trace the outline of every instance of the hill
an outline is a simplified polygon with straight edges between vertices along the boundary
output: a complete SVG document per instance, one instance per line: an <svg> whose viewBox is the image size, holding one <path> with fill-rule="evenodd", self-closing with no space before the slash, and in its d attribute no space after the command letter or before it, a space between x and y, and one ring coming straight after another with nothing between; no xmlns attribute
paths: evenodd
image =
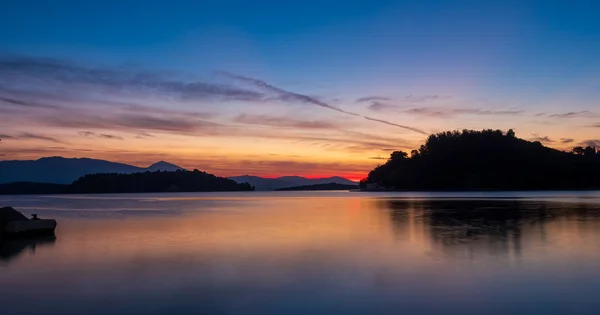
<svg viewBox="0 0 600 315"><path fill-rule="evenodd" d="M69 185L44 183L20 182L4 184L0 184L0 194L54 194L69 193L73 194L82 193L132 193L155 192L198 192L221 191L251 191L255 189L248 184L239 184L232 180L215 176L198 170L190 171L179 170L175 171L159 171L153 172L149 171L129 174L111 173L89 174L78 179Z"/></svg>
<svg viewBox="0 0 600 315"><path fill-rule="evenodd" d="M321 184L307 185L291 187L276 189L276 191L314 191L335 190L348 190L357 189L360 187L357 185L349 185L333 183L329 183L325 184Z"/></svg>
<svg viewBox="0 0 600 315"><path fill-rule="evenodd" d="M565 152L546 147L539 142L531 142L517 138L511 129L506 134L499 130L445 132L431 135L419 150L413 150L409 156L406 152L394 151L386 163L377 167L370 172L367 178L361 181L361 187L370 190L384 189L401 190L537 190L560 189L589 189L600 188L600 155L595 148L574 148L572 152Z"/></svg>
<svg viewBox="0 0 600 315"><path fill-rule="evenodd" d="M73 182L69 187L69 191L73 193L127 193L150 192L197 192L220 191L251 191L255 188L246 183L240 184L230 179L218 177L217 176L196 170L192 171L177 170L173 172L148 172L128 174L120 174L116 173L108 174L93 174L84 176Z"/></svg>
<svg viewBox="0 0 600 315"><path fill-rule="evenodd" d="M0 161L0 183L27 182L70 184L75 180L87 174L108 173L119 173L126 174L149 171L173 171L183 168L162 161L154 164L147 168L139 167L127 164L95 159L82 158L46 157L35 160L11 161Z"/></svg>
<svg viewBox="0 0 600 315"><path fill-rule="evenodd" d="M264 178L256 176L245 175L243 176L230 177L230 179L234 180L239 183L243 183L246 182L253 186L258 190L263 191L271 191L289 187L301 186L332 183L348 185L357 185L357 183L341 177L317 178L313 179L297 176L286 176L275 178Z"/></svg>
<svg viewBox="0 0 600 315"><path fill-rule="evenodd" d="M184 169L174 164L163 161L159 161L159 162L153 164L146 169L151 172L160 171L171 171L184 170Z"/></svg>

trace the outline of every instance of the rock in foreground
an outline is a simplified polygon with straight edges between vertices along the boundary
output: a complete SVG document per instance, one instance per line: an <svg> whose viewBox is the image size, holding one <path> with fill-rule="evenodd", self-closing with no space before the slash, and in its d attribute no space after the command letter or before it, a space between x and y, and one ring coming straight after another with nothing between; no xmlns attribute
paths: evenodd
<svg viewBox="0 0 600 315"><path fill-rule="evenodd" d="M37 215L33 215L33 219L29 219L19 212L11 207L0 208L0 234L4 237L34 236L41 235L53 235L57 224L55 220L51 219L41 219L37 218Z"/></svg>

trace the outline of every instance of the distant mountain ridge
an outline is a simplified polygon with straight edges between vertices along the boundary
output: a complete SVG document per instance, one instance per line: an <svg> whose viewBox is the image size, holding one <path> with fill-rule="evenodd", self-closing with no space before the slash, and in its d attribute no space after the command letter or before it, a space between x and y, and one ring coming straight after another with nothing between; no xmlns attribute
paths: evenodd
<svg viewBox="0 0 600 315"><path fill-rule="evenodd" d="M60 184L69 184L81 177L87 174L108 173L119 173L126 174L150 171L174 171L182 168L176 165L162 161L156 163L146 168L131 165L127 164L96 159L82 158L45 157L37 160L22 160L0 161L0 183L25 182L53 183Z"/></svg>
<svg viewBox="0 0 600 315"><path fill-rule="evenodd" d="M168 171L185 170L184 168L168 162L160 161L144 168L127 164L96 159L84 158L45 157L35 160L14 160L0 161L0 184L20 182L39 183L68 184L88 174L111 173L129 174L150 171ZM275 178L264 178L256 176L244 175L244 176L228 177L238 183L248 183L256 188L256 190L269 191L277 189L299 186L334 183L348 185L357 185L357 183L341 177L318 178L313 179L297 176L286 176Z"/></svg>
<svg viewBox="0 0 600 315"><path fill-rule="evenodd" d="M149 171L153 171L151 172L158 171L169 171L186 170L174 164L163 161L159 161L159 162L153 164L146 169Z"/></svg>
<svg viewBox="0 0 600 315"><path fill-rule="evenodd" d="M297 176L286 176L275 178L266 178L248 175L239 176L228 177L239 183L243 183L246 182L255 187L256 190L265 191L270 191L278 189L300 186L304 186L322 184L329 184L331 183L347 185L357 185L357 183L342 177L337 176L325 178L317 178L313 179Z"/></svg>
<svg viewBox="0 0 600 315"><path fill-rule="evenodd" d="M317 184L311 185L299 186L284 188L277 189L277 191L324 191L347 190L345 191L352 190L358 190L360 185L356 184L350 185L334 183L328 183L326 184Z"/></svg>

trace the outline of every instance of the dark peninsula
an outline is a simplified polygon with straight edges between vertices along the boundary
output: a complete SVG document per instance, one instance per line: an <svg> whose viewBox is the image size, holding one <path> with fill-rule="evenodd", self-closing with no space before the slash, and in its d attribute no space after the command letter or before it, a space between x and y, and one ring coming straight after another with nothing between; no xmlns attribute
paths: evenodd
<svg viewBox="0 0 600 315"><path fill-rule="evenodd" d="M24 182L4 184L0 185L0 194L63 194L70 193L74 194L85 193L136 193L159 192L204 192L227 191L253 191L254 187L246 183L237 183L232 180L196 170L192 171L178 170L176 171L163 171L131 173L132 174L111 173L89 174L78 179L69 185Z"/></svg>
<svg viewBox="0 0 600 315"><path fill-rule="evenodd" d="M365 190L551 190L600 189L600 152L593 147L575 147L570 153L546 147L537 141L532 142L517 138L512 130L505 133L500 130L486 130L480 131L464 130L440 133L429 136L426 142L418 150L414 150L409 154L400 150L393 152L386 163L378 166L370 172L367 178L360 181L361 188Z"/></svg>
<svg viewBox="0 0 600 315"><path fill-rule="evenodd" d="M359 189L359 185L350 185L334 183L325 183L327 184L322 184L306 185L290 187L276 189L276 191L314 191L335 190L348 190Z"/></svg>

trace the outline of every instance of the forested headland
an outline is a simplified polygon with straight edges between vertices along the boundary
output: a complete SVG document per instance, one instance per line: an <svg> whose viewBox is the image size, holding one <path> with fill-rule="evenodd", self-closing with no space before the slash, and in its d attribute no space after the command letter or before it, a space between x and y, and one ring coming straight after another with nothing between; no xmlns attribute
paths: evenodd
<svg viewBox="0 0 600 315"><path fill-rule="evenodd" d="M385 163L374 168L360 184L363 190L537 190L580 189L600 189L600 151L593 147L575 147L569 152L562 151L547 147L538 142L532 142L516 137L512 129L505 133L500 130L486 130L480 131L464 130L443 132L431 135L420 148L409 153L401 151L394 151Z"/></svg>
<svg viewBox="0 0 600 315"><path fill-rule="evenodd" d="M49 194L72 193L134 193L157 192L202 192L225 191L253 191L254 187L246 183L237 183L230 179L220 177L204 172L196 170L192 171L179 170L175 171L163 171L131 173L132 174L111 173L89 174L75 180L72 184L68 185L23 182L4 184L0 185L0 194Z"/></svg>

